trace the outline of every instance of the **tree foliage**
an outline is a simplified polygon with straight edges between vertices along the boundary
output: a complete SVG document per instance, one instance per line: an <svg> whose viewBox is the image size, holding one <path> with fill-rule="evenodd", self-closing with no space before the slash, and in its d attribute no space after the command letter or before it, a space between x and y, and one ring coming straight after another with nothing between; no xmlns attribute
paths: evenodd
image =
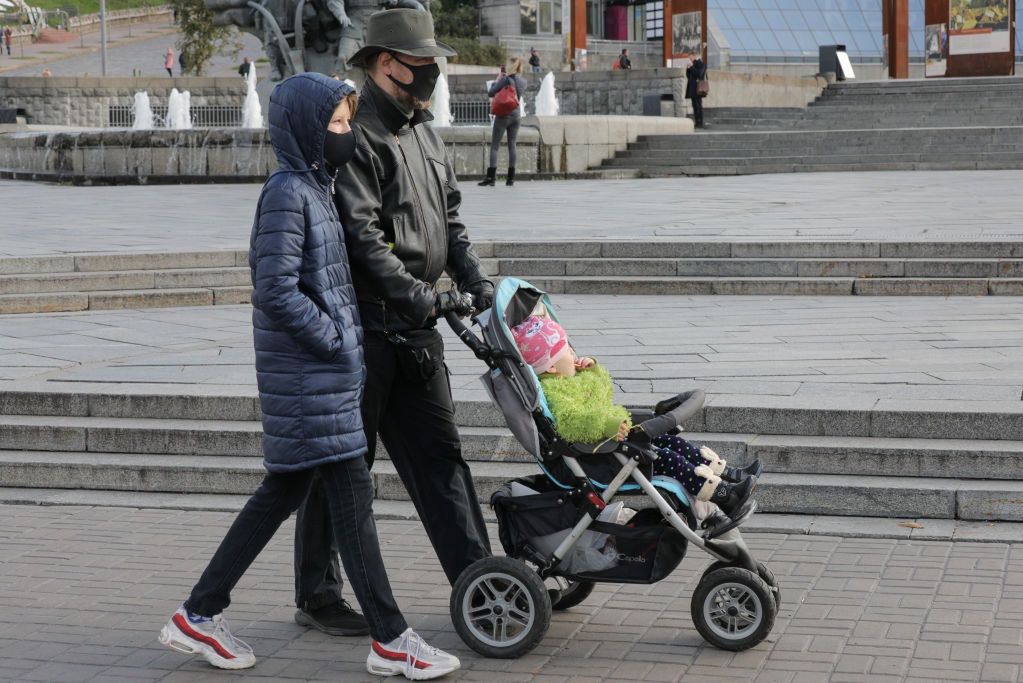
<svg viewBox="0 0 1023 683"><path fill-rule="evenodd" d="M499 65L504 63L506 55L503 48L495 44L480 44L479 39L479 26L480 18L476 0L432 0L429 5L434 18L435 30L438 39L448 44L458 52L457 56L449 59L452 63L487 65Z"/></svg>
<svg viewBox="0 0 1023 683"><path fill-rule="evenodd" d="M174 11L182 36L177 44L179 54L184 55L184 61L187 73L201 77L209 63L216 54L226 53L237 57L242 47L238 39L234 26L218 26L214 25L212 12L206 8L203 0L170 0L170 4Z"/></svg>

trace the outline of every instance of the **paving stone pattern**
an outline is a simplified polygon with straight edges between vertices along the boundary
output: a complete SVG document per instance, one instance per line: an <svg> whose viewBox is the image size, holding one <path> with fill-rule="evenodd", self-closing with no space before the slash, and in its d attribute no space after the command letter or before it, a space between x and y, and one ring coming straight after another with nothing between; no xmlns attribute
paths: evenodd
<svg viewBox="0 0 1023 683"><path fill-rule="evenodd" d="M933 542L750 534L747 539L755 555L770 566L781 583L783 603L771 638L753 650L735 654L710 648L699 637L689 618L691 592L710 559L695 552L666 580L652 586L599 585L593 596L576 609L556 614L549 634L535 652L519 660L486 660L469 651L453 632L448 613L449 588L418 522L384 521L379 524L386 564L399 602L413 626L434 643L459 655L465 668L447 680L555 683L574 681L937 681L1017 681L1023 668L1023 547L1018 545ZM6 506L0 536L0 681L120 681L207 682L225 681L376 681L364 672L367 638L333 638L297 627L292 620L292 522L288 522L237 587L228 614L235 632L253 646L259 659L254 669L232 675L161 647L155 640L158 629L187 593L234 516L226 514L128 509Z"/></svg>
<svg viewBox="0 0 1023 683"><path fill-rule="evenodd" d="M653 238L699 241L1017 241L1023 238L1018 201L1023 171L979 171L968 174L953 172L819 174L635 180L520 182L514 187L479 188L472 182L462 183L462 214L474 240L648 240ZM179 251L246 248L259 185L74 187L0 180L0 257L82 252Z"/></svg>
<svg viewBox="0 0 1023 683"><path fill-rule="evenodd" d="M820 406L868 407L886 401L944 402L950 410L969 404L987 406L1003 403L1018 405L1023 389L1020 331L1023 301L1015 297L954 298L668 297L559 296L554 300L579 351L599 358L613 373L621 396L644 401L697 385L705 388L714 401L731 397L747 400L796 399ZM252 393L255 383L249 306L214 307L0 317L0 388L13 389L46 382L145 387L149 385L188 387L188 391ZM442 326L447 338L447 356L458 398L487 400L479 380L483 366Z"/></svg>

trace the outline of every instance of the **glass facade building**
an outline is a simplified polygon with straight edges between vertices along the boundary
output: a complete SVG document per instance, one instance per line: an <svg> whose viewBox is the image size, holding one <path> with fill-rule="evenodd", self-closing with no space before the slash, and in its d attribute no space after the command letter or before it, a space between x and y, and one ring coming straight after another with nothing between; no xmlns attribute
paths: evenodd
<svg viewBox="0 0 1023 683"><path fill-rule="evenodd" d="M709 15L730 47L730 62L738 63L818 62L818 45L844 44L854 63L881 63L883 58L881 0L708 0ZM645 0L587 0L587 22L590 35L595 38L636 41L661 39L663 28L662 3ZM524 35L562 34L562 0L519 0L521 9L521 30ZM910 23L909 34L910 61L922 63L924 52L924 0L909 0ZM1023 62L1023 31L1016 31L1016 59ZM1016 2L1016 22L1023 18L1023 0Z"/></svg>

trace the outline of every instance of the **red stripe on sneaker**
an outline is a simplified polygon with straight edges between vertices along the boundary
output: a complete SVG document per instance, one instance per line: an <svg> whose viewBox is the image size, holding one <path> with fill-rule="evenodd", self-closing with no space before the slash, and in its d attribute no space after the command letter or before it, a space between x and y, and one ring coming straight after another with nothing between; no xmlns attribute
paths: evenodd
<svg viewBox="0 0 1023 683"><path fill-rule="evenodd" d="M215 639L192 629L185 618L180 614L175 614L172 619L176 626L186 635L196 640L212 647L219 655L225 659L233 659L236 657L227 650Z"/></svg>
<svg viewBox="0 0 1023 683"><path fill-rule="evenodd" d="M404 661L408 658L405 653L387 650L381 645L377 641L373 641L372 646L375 653L382 658L394 661ZM414 664L415 668L420 669L425 669L430 668L432 664L417 659Z"/></svg>

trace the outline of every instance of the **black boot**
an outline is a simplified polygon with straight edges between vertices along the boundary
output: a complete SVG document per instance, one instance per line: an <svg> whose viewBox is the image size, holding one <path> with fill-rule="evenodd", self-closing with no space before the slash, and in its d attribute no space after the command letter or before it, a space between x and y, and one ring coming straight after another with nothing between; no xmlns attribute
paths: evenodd
<svg viewBox="0 0 1023 683"><path fill-rule="evenodd" d="M751 477L757 478L762 474L763 468L762 462L757 458L749 465L744 468L726 466L720 476L723 480L733 483L739 483Z"/></svg>
<svg viewBox="0 0 1023 683"><path fill-rule="evenodd" d="M488 167L487 174L485 179L478 183L479 186L494 186L496 182L496 167Z"/></svg>
<svg viewBox="0 0 1023 683"><path fill-rule="evenodd" d="M515 176L516 172L515 167L509 167L507 175L506 186L514 186Z"/></svg>
<svg viewBox="0 0 1023 683"><path fill-rule="evenodd" d="M730 517L742 508L752 493L756 482L755 478L751 477L740 483L735 484L721 481L710 498L710 502L715 503L724 513Z"/></svg>
<svg viewBox="0 0 1023 683"><path fill-rule="evenodd" d="M295 614L295 620L298 624L319 630L329 635L352 636L364 635L369 633L369 627L365 618L359 613L355 611L347 601L341 599L341 603L334 603L313 610L305 609L299 609Z"/></svg>

